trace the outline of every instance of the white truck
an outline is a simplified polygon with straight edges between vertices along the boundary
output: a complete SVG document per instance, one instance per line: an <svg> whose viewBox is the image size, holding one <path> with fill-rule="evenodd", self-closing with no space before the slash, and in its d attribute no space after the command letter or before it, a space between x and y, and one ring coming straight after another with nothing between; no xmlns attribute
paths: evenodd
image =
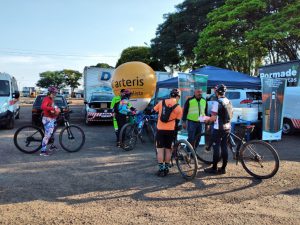
<svg viewBox="0 0 300 225"><path fill-rule="evenodd" d="M85 123L88 125L93 122L106 121L111 121L113 118L113 113L111 109L110 110L110 105L113 95L111 84L112 77L114 69L99 68L97 67L85 67L83 72L84 78L84 100L85 106L83 111L85 118Z"/></svg>
<svg viewBox="0 0 300 225"><path fill-rule="evenodd" d="M6 73L0 73L0 125L4 125L8 129L13 129L14 127L14 121L19 118L20 111L19 100L20 93L19 92L16 79L12 76Z"/></svg>
<svg viewBox="0 0 300 225"><path fill-rule="evenodd" d="M296 60L290 62L274 64L262 67L259 70L259 74L261 78L265 77L270 78L281 78L287 80L287 86L285 91L283 107L283 128L282 130L283 134L293 134L297 129L300 130L300 60Z"/></svg>

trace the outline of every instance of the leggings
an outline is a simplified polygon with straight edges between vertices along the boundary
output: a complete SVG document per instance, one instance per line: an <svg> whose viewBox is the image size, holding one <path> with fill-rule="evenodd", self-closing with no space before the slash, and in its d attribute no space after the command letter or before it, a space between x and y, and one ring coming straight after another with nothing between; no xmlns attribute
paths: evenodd
<svg viewBox="0 0 300 225"><path fill-rule="evenodd" d="M42 147L41 151L46 151L46 148L49 141L53 133L54 132L56 119L55 118L43 117L42 120L42 122L44 126L45 133L44 137L42 141Z"/></svg>

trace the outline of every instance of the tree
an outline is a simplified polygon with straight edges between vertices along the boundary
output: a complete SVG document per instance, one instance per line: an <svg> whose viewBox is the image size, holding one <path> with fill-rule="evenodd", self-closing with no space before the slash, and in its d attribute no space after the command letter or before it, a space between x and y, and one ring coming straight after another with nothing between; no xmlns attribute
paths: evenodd
<svg viewBox="0 0 300 225"><path fill-rule="evenodd" d="M184 70L191 67L195 61L195 56L193 50L196 45L197 45L198 35L207 25L207 21L206 17L208 13L224 4L224 0L185 0L184 2L176 6L176 12L171 14L164 15L165 22L159 25L156 32L156 37L151 40L151 45L152 55L160 61L165 66L167 66L172 69Z"/></svg>
<svg viewBox="0 0 300 225"><path fill-rule="evenodd" d="M65 78L61 71L48 71L40 73L40 78L37 82L36 85L39 87L43 88L47 88L50 86L54 86L58 88L59 89L63 88L66 86L65 83Z"/></svg>
<svg viewBox="0 0 300 225"><path fill-rule="evenodd" d="M209 64L248 73L256 69L269 54L276 56L280 56L288 55L288 52L293 48L293 56L289 58L295 57L295 52L299 51L299 3L296 3L296 0L272 0L268 1L264 0L227 0L226 4L208 14L209 25L200 33L197 46L194 50L196 56L197 64ZM289 8L285 13L285 7Z"/></svg>
<svg viewBox="0 0 300 225"><path fill-rule="evenodd" d="M77 81L82 78L82 73L81 73L77 71L65 69L64 70L60 72L63 76L65 80L65 84L71 88L71 96L74 96L74 89L78 87L81 84Z"/></svg>
<svg viewBox="0 0 300 225"><path fill-rule="evenodd" d="M151 52L149 47L145 47L133 46L135 47L130 47L123 50L121 54L121 56L117 62L116 67L124 63L132 61L138 61L143 62L149 65L153 70L160 71L165 71L164 67L154 58L151 56Z"/></svg>
<svg viewBox="0 0 300 225"><path fill-rule="evenodd" d="M111 69L115 68L106 63L99 63L94 67L105 68L110 68L108 69L112 68Z"/></svg>

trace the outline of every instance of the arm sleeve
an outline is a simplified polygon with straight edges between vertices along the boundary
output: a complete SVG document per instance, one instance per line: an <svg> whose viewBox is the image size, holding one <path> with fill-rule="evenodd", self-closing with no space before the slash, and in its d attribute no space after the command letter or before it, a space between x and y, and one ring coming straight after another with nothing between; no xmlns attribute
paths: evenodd
<svg viewBox="0 0 300 225"><path fill-rule="evenodd" d="M186 121L188 112L189 110L189 100L192 98L188 98L190 99L187 99L184 105L183 113L182 117L182 121Z"/></svg>
<svg viewBox="0 0 300 225"><path fill-rule="evenodd" d="M48 98L44 98L42 104L41 105L41 109L44 111L49 111L54 110L54 107L50 106L48 106L50 102L51 103L49 99Z"/></svg>
<svg viewBox="0 0 300 225"><path fill-rule="evenodd" d="M113 109L116 102L116 97L113 97L113 98L111 102L110 109Z"/></svg>

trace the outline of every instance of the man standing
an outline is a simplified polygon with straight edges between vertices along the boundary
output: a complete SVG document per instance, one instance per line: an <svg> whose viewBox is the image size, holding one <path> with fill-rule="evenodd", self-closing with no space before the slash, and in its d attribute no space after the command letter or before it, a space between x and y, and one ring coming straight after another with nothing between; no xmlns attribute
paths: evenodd
<svg viewBox="0 0 300 225"><path fill-rule="evenodd" d="M228 160L228 156L227 141L228 137L230 134L232 114L233 114L232 105L230 101L225 97L226 86L222 84L216 87L215 92L217 96L218 100L213 103L211 112L212 116L204 122L214 122L213 133L212 137L213 145L213 164L211 168L204 169L205 172L215 174L226 174L226 168ZM220 148L221 146L221 155L223 163L221 168L216 168L219 161Z"/></svg>
<svg viewBox="0 0 300 225"><path fill-rule="evenodd" d="M184 107L182 121L182 128L187 129L188 135L188 141L193 147L195 140L196 136L202 132L202 125L199 120L199 116L205 116L207 113L207 102L202 96L202 89L198 89L194 91L194 96L186 100Z"/></svg>
<svg viewBox="0 0 300 225"><path fill-rule="evenodd" d="M126 89L122 89L120 92L120 95L118 95L114 96L111 102L110 109L114 109L115 105L119 103L121 100L121 96L123 92ZM116 114L119 112L114 112L113 120L113 124L117 140L117 146L121 145L118 142L118 125L116 117Z"/></svg>
<svg viewBox="0 0 300 225"><path fill-rule="evenodd" d="M159 113L157 127L156 141L157 153L157 158L159 169L156 176L166 176L169 171L169 165L171 158L172 146L176 133L177 125L180 120L182 116L182 108L178 104L180 97L180 91L177 89L173 89L170 93L170 98L165 100L160 101L154 108L155 111Z"/></svg>

